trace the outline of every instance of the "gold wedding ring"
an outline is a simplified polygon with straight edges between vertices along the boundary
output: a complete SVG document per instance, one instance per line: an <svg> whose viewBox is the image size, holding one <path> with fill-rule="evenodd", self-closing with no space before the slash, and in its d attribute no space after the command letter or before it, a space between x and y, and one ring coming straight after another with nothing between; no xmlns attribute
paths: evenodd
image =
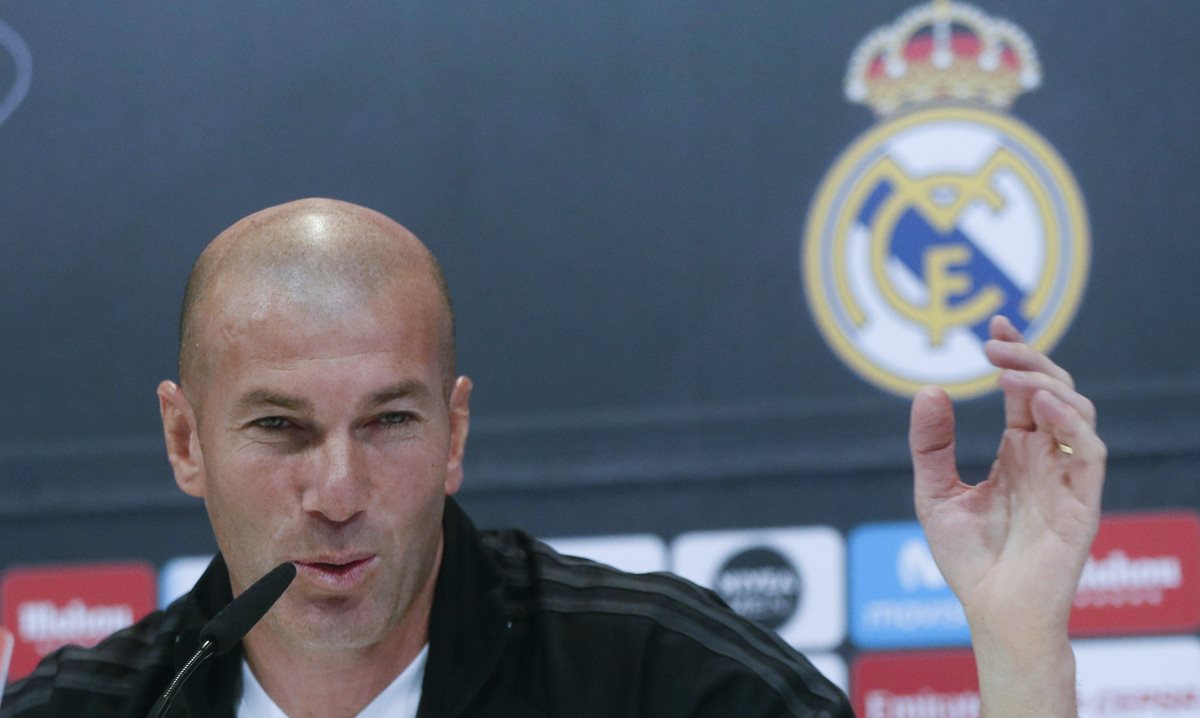
<svg viewBox="0 0 1200 718"><path fill-rule="evenodd" d="M1074 451L1072 447L1066 444L1059 442L1057 445L1058 450L1065 455L1069 456L1074 454Z"/></svg>

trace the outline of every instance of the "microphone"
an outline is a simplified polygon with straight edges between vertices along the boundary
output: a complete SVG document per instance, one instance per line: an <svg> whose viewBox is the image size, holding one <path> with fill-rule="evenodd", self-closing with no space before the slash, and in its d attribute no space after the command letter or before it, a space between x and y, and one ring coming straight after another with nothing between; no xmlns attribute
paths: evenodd
<svg viewBox="0 0 1200 718"><path fill-rule="evenodd" d="M199 636L200 646L172 680L151 710L148 718L163 718L181 687L200 664L209 657L226 653L236 646L249 631L277 601L296 576L296 566L285 561L253 584L211 619L201 630Z"/></svg>
<svg viewBox="0 0 1200 718"><path fill-rule="evenodd" d="M202 646L209 641L213 644L212 655L222 655L233 648L265 614L279 598L295 577L297 570L293 563L283 563L258 580L222 610L202 628L198 638Z"/></svg>

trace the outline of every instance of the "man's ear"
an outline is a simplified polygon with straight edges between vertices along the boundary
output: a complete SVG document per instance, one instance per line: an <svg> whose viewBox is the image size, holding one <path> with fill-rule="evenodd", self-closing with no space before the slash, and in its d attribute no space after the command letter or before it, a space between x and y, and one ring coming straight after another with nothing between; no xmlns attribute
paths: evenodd
<svg viewBox="0 0 1200 718"><path fill-rule="evenodd" d="M452 390L449 403L450 443L446 469L445 492L447 496L454 495L460 488L463 478L463 459L469 431L470 414L469 401L473 385L467 376L459 376L456 381Z"/></svg>
<svg viewBox="0 0 1200 718"><path fill-rule="evenodd" d="M168 458L173 470L176 482L180 489L191 496L204 498L206 487L203 459L198 436L198 425L193 407L182 389L174 382L163 380L157 390Z"/></svg>

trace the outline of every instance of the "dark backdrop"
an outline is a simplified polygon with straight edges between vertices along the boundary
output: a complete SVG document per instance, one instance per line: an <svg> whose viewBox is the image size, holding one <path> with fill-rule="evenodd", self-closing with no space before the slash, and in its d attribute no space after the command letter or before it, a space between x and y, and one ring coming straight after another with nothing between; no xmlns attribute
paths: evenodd
<svg viewBox="0 0 1200 718"><path fill-rule="evenodd" d="M335 196L375 207L409 226L441 256L457 303L461 368L477 385L464 502L482 525L519 524L543 535L573 535L825 523L845 529L861 522L912 516L905 434L908 403L863 383L832 355L811 320L800 281L799 244L808 203L836 155L874 122L867 109L845 102L840 84L857 41L913 5L905 1L731 3L726 0L263 2L216 0L194 3L16 0L0 4L0 19L23 37L34 64L28 93L0 130L0 564L138 557L154 561L213 548L203 509L175 489L162 451L154 386L174 373L177 306L190 262L216 232L254 209L306 195ZM1013 112L1057 147L1081 183L1092 223L1093 261L1082 308L1054 354L1098 405L1111 460L1108 509L1197 506L1200 462L1200 371L1197 366L1200 250L1199 4L1178 0L1064 2L987 0L982 9L1017 23L1031 36L1045 68L1042 88L1017 100ZM992 396L961 405L962 456L977 476L988 464L1001 423L999 402ZM0 52L0 89L18 80L22 63Z"/></svg>

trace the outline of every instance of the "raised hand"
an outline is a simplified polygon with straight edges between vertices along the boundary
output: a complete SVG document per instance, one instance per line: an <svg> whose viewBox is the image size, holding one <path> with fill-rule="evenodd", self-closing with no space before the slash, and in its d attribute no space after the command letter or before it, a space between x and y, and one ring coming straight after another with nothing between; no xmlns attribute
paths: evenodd
<svg viewBox="0 0 1200 718"><path fill-rule="evenodd" d="M1043 354L1030 347L1007 319L994 316L989 326L992 338L984 347L989 360L1002 371L998 382L1004 394L1005 426L996 459L986 480L972 487L960 480L954 456L954 413L948 396L937 387L922 388L913 402L909 440L914 465L916 509L939 567L966 610L980 668L981 689L988 715L1022 715L1021 710L1039 709L1034 715L1074 715L1074 664L1067 638L1067 623L1073 598L1099 519L1106 450L1095 430L1095 409L1090 401L1075 391L1072 377ZM1051 686L1060 693L1052 706L1040 704ZM1069 667L1069 680L1057 673Z"/></svg>

